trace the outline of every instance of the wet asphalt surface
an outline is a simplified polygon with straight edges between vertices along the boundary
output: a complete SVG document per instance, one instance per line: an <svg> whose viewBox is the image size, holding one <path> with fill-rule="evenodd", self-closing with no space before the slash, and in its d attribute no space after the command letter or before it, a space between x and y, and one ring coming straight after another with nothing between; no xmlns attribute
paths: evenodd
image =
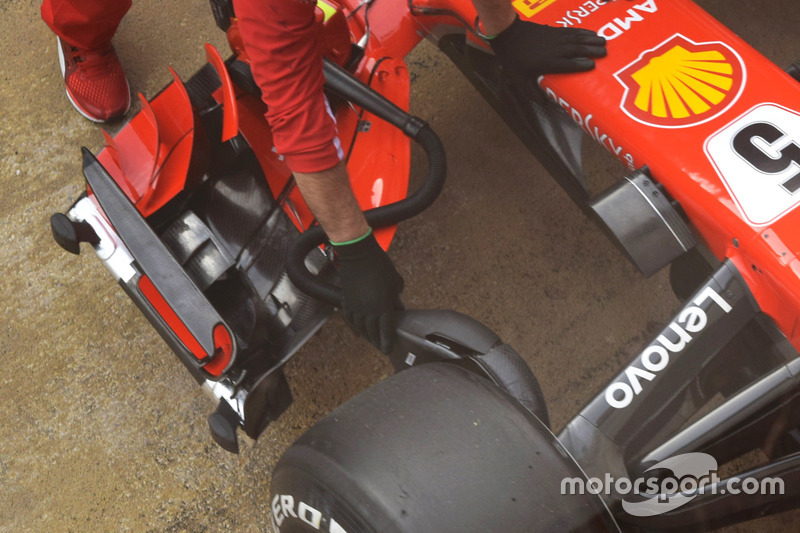
<svg viewBox="0 0 800 533"><path fill-rule="evenodd" d="M60 80L54 38L42 22L35 0L10 0L0 4L2 98L0 102L0 273L0 532L122 531L268 531L269 472L282 451L309 426L345 400L392 373L387 361L334 317L286 367L296 403L255 442L245 443L241 454L232 456L211 442L205 420L213 405L88 249L79 258L66 254L51 241L48 220L53 212L65 210L82 191L79 146L98 151L103 145L98 127L79 116L68 103ZM404 300L408 308L452 308L486 323L526 358L541 382L557 430L670 318L677 305L664 271L646 280L617 251L556 185L442 54L425 44L407 58L412 78L412 110L432 124L445 143L449 158L449 182L439 201L425 214L400 226L391 254L406 281ZM206 2L136 1L114 40L134 91L151 97L171 79L166 64L187 77L205 61L201 43L208 41L227 53L224 37L215 27ZM782 67L800 58L800 9L795 1L703 0L701 4ZM609 182L622 175L620 166L592 147L585 156L593 179ZM785 531L794 529L795 514L732 528L737 531Z"/></svg>

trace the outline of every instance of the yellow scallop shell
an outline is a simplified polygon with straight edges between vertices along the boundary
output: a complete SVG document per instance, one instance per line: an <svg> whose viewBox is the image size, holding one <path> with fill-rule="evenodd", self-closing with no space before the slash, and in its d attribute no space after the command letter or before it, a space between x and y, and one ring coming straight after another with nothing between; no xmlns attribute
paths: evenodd
<svg viewBox="0 0 800 533"><path fill-rule="evenodd" d="M638 83L639 87L634 103L636 107L657 117L679 119L701 114L723 101L733 85L733 68L722 53L716 50L691 52L681 46L676 45L665 53L650 60L648 64L633 74L632 78Z"/></svg>
<svg viewBox="0 0 800 533"><path fill-rule="evenodd" d="M556 1L557 0L513 0L511 5L515 8L525 17L531 17Z"/></svg>

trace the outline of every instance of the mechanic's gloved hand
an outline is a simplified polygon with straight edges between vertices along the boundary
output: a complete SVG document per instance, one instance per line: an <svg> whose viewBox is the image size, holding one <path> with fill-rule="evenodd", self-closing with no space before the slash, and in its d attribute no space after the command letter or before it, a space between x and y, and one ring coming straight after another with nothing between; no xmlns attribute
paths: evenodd
<svg viewBox="0 0 800 533"><path fill-rule="evenodd" d="M343 310L345 318L358 334L365 336L368 340L385 354L390 354L396 333L396 314L402 307L399 296L404 284L403 279L396 270L393 263L377 242L371 230L367 236L355 242L334 245L340 268L340 275L344 299Z"/></svg>
<svg viewBox="0 0 800 533"><path fill-rule="evenodd" d="M541 74L579 72L591 70L595 66L592 59L606 56L605 39L590 30L578 28L556 28L522 20L517 16L512 24L496 36L487 39L504 69L512 76L518 79L534 79Z"/></svg>

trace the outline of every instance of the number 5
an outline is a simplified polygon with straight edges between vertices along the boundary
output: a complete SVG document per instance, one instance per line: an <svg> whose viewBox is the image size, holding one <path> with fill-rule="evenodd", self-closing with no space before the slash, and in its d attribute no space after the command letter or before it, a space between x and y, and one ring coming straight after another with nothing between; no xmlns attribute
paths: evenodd
<svg viewBox="0 0 800 533"><path fill-rule="evenodd" d="M800 146L793 141L777 152L781 157L775 158L766 152L754 142L757 138L762 140L771 146L787 135L771 123L759 122L745 127L734 136L732 142L734 151L757 170L767 174L778 174L785 171L793 164L800 166ZM800 190L800 172L779 184L789 193L793 194Z"/></svg>

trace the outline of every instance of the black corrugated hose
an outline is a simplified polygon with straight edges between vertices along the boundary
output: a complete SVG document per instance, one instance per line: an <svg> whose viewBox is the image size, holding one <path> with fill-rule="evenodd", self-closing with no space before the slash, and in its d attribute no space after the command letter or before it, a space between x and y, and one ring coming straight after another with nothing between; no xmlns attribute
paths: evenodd
<svg viewBox="0 0 800 533"><path fill-rule="evenodd" d="M397 202L366 211L364 216L371 227L378 228L393 225L417 215L429 207L438 196L443 187L446 174L446 160L443 146L439 138L428 125L424 124L417 134L414 140L418 142L425 151L428 159L428 169L426 178L421 186L410 196ZM309 252L317 246L327 241L327 237L321 227L316 226L303 233L294 244L287 261L287 273L291 281L302 291L335 307L341 307L342 293L340 288L317 278L305 266L305 258Z"/></svg>

